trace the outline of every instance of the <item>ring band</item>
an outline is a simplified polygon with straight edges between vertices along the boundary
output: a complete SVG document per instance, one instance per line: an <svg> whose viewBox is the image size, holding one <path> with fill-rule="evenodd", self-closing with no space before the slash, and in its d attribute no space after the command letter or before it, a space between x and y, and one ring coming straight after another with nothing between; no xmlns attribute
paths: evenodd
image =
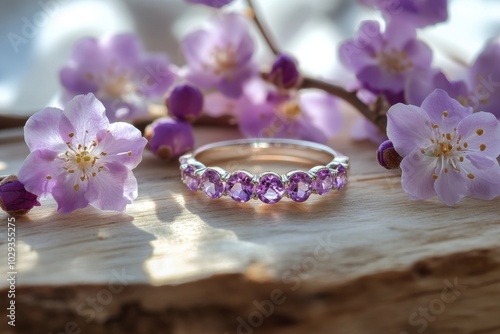
<svg viewBox="0 0 500 334"><path fill-rule="evenodd" d="M332 190L340 190L346 185L349 166L349 158L322 144L299 140L274 139L248 139L224 141L205 145L192 152L179 157L182 180L191 191L201 190L210 198L216 199L226 195L238 202L246 202L252 199L258 199L267 204L275 204L285 196L296 202L305 202L311 194L325 195ZM206 164L237 159L256 161L282 161L314 163L320 164L307 171L293 170L285 174L280 174L272 172L265 172L258 174L253 174L245 170L240 170L230 173L219 167L207 167Z"/></svg>

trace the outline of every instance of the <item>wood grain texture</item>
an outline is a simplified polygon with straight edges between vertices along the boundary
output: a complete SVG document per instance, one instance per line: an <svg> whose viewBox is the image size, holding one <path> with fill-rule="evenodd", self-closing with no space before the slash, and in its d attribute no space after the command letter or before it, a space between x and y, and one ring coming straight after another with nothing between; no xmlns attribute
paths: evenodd
<svg viewBox="0 0 500 334"><path fill-rule="evenodd" d="M26 217L17 220L18 275L17 290L18 331L25 333L63 333L74 325L84 333L392 333L500 333L500 199L488 202L466 199L452 209L434 199L423 202L410 201L401 189L399 174L383 170L374 163L374 145L337 139L331 142L334 148L350 156L352 165L348 188L341 192L323 197L316 196L301 204L285 200L271 206L257 203L238 204L226 198L215 201L189 191L181 183L177 164L160 161L147 152L136 173L139 183L139 199L122 214L99 212L90 208L67 215L57 215L53 201L44 201ZM9 139L0 136L0 166L2 174L15 172L28 152L19 136ZM201 128L197 130L197 143L238 137L236 130ZM6 254L5 224L3 223L0 254ZM1 280L1 299L5 300L7 281ZM2 319L0 332L7 333L12 330ZM6 261L1 260L0 271L7 272Z"/></svg>

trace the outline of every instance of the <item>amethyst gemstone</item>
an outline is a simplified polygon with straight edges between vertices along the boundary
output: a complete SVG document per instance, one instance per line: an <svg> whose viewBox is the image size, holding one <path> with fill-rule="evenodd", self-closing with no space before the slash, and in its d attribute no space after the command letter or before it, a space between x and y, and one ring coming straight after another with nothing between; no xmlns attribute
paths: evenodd
<svg viewBox="0 0 500 334"><path fill-rule="evenodd" d="M260 178L259 183L257 186L256 191L259 199L263 202L267 204L272 204L276 203L280 201L285 192L285 187L283 183L279 177L275 175L271 174L266 174Z"/></svg>
<svg viewBox="0 0 500 334"><path fill-rule="evenodd" d="M339 165L336 170L338 172L337 173L334 179L334 188L337 188L335 189L340 190L346 185L347 181L347 172L345 168L341 165Z"/></svg>
<svg viewBox="0 0 500 334"><path fill-rule="evenodd" d="M190 190L194 191L198 190L199 180L195 173L195 169L193 166L189 166L183 170L182 175L182 180L187 186Z"/></svg>
<svg viewBox="0 0 500 334"><path fill-rule="evenodd" d="M303 172L296 172L291 175L289 179L289 184L287 190L289 195L292 200L298 202L302 202L306 201L309 197L312 189L311 178L307 173Z"/></svg>
<svg viewBox="0 0 500 334"><path fill-rule="evenodd" d="M317 179L314 181L313 185L313 189L320 195L324 195L328 193L329 193L332 188L334 182L332 172L327 168L319 170L316 174L317 174Z"/></svg>
<svg viewBox="0 0 500 334"><path fill-rule="evenodd" d="M220 176L215 170L207 169L204 173L201 180L201 188L207 196L214 199L219 198L222 196L224 188L223 183Z"/></svg>
<svg viewBox="0 0 500 334"><path fill-rule="evenodd" d="M241 172L237 172L232 174L226 184L226 191L229 196L234 200L238 202L246 202L250 200L253 194L254 186L252 182L252 178L245 173Z"/></svg>

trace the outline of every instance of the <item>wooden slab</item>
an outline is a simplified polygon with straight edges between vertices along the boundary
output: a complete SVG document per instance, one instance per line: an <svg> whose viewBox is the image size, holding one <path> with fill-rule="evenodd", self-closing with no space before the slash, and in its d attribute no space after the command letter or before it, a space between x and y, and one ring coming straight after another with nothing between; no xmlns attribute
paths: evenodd
<svg viewBox="0 0 500 334"><path fill-rule="evenodd" d="M348 188L339 193L322 197L317 196L302 205L286 200L271 206L257 203L238 204L228 199L210 200L200 193L192 193L181 183L177 164L160 161L147 152L136 173L139 184L139 199L122 214L99 212L90 208L67 215L56 214L54 201L45 201L27 216L17 220L17 331L24 333L376 333L500 333L500 199L487 202L467 199L451 209L435 199L423 202L410 201L401 189L399 173L382 170L374 161L375 145L368 143L354 143L343 136L332 141L330 145L351 157L352 166ZM0 174L16 173L28 151L18 132L14 139L0 137ZM240 136L235 129L199 128L197 132L197 144ZM6 214L0 214L3 223L0 254L6 254ZM0 280L2 304L6 299L8 282ZM3 316L0 333L13 332ZM1 257L0 272L7 273L6 255Z"/></svg>

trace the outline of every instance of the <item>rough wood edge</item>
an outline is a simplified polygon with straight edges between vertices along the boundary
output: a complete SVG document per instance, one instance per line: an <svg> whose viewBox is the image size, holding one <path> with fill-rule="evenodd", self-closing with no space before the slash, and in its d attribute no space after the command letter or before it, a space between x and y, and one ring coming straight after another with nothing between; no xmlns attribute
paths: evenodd
<svg viewBox="0 0 500 334"><path fill-rule="evenodd" d="M109 293L110 285L34 286L17 286L17 329L22 332L39 333L65 333L64 326L75 326L85 332L98 333L120 333L131 330L135 333L238 333L238 327L241 333L302 333L306 332L325 333L398 333L403 334L418 333L423 327L430 333L496 333L500 330L500 305L500 248L490 249L478 249L436 257L425 258L406 268L359 277L335 285L305 281L296 289L282 281L254 279L255 274L231 274L215 276L203 280L172 286L155 287L141 284L129 284L118 293ZM99 298L99 294L113 296L111 302L95 312L84 302L86 298ZM429 314L427 318L418 314L420 308L437 310L442 303L445 310ZM458 286L455 299L452 289L448 288L446 298L455 300L444 303L443 290L454 285ZM259 310L258 304L274 309L268 317L264 308ZM0 330L4 333L12 329L2 322ZM259 326L249 325L252 320L256 325L261 317L263 323Z"/></svg>

